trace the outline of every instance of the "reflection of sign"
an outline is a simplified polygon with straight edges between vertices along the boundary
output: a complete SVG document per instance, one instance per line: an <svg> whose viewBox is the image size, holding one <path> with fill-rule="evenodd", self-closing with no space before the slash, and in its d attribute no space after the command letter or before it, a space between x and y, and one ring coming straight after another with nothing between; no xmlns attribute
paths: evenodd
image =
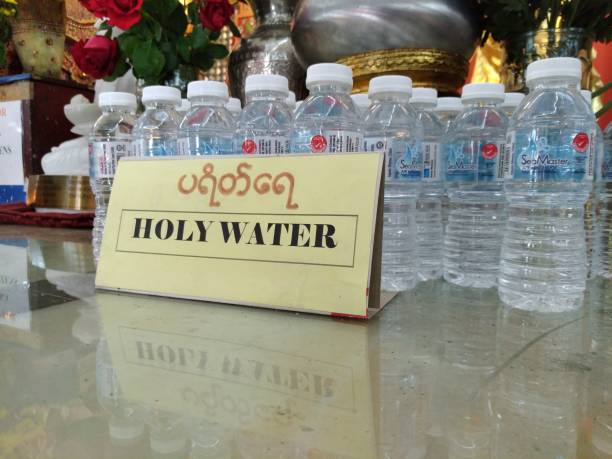
<svg viewBox="0 0 612 459"><path fill-rule="evenodd" d="M22 150L22 140L23 134L21 112L21 101L12 101L10 102L0 102L0 203L25 201L24 182L24 174Z"/></svg>
<svg viewBox="0 0 612 459"><path fill-rule="evenodd" d="M379 271L380 261L379 231L376 231L379 193L384 155L380 152L350 154L253 156L246 161L244 156L223 156L168 158L160 159L124 158L119 164L109 208L96 284L100 288L321 313L367 317L380 309Z"/></svg>

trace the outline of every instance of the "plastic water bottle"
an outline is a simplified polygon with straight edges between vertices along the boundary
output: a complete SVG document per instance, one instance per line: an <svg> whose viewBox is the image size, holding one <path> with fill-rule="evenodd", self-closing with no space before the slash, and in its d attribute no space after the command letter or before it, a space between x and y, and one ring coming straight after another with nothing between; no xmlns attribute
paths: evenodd
<svg viewBox="0 0 612 459"><path fill-rule="evenodd" d="M504 102L500 105L501 111L502 109L509 119L514 113L521 102L524 99L525 95L521 93L515 92L510 92L505 94Z"/></svg>
<svg viewBox="0 0 612 459"><path fill-rule="evenodd" d="M230 112L231 113L234 120L235 125L237 126L239 122L242 110L242 105L240 99L236 98L229 98L228 102L226 103L226 107Z"/></svg>
<svg viewBox="0 0 612 459"><path fill-rule="evenodd" d="M596 188L592 188L584 207L584 224L587 262L587 278L589 279L596 276L598 270L597 266L596 231L597 211ZM603 134L597 123L592 110L592 93L588 90L578 90L587 104L589 112L593 114L593 120L595 121L596 131L594 140L595 156L595 167L597 171L598 163L598 159L602 157L603 143ZM597 176L597 172L595 172L595 176Z"/></svg>
<svg viewBox="0 0 612 459"><path fill-rule="evenodd" d="M180 106L176 110L180 117L184 117L189 111L191 108L191 104L188 99L181 99L181 103Z"/></svg>
<svg viewBox="0 0 612 459"><path fill-rule="evenodd" d="M146 109L136 123L133 134L134 142L133 141L134 154L138 156L171 156L177 154L177 131L181 119L176 110L181 104L181 93L177 88L162 86L150 86L143 89L142 101Z"/></svg>
<svg viewBox="0 0 612 459"><path fill-rule="evenodd" d="M382 76L371 79L369 86L369 96L372 102L365 123L365 151L385 151L385 178L382 261L382 289L389 291L401 291L413 288L416 284L417 263L415 229L416 200L420 190L423 163L420 148L420 140L423 134L422 127L409 103L412 87L411 79L403 76Z"/></svg>
<svg viewBox="0 0 612 459"><path fill-rule="evenodd" d="M206 80L189 82L188 87L188 98L193 106L180 124L178 131L178 150L180 155L208 155L229 154L233 153L233 139L236 128L232 114L225 106L229 99L227 85L222 82Z"/></svg>
<svg viewBox="0 0 612 459"><path fill-rule="evenodd" d="M369 95L364 93L357 94L352 94L351 97L359 113L364 121L368 111L370 103Z"/></svg>
<svg viewBox="0 0 612 459"><path fill-rule="evenodd" d="M465 287L488 288L496 285L499 266L501 241L506 219L506 203L503 187L503 156L508 118L498 107L504 99L504 87L500 84L467 84L463 89L462 101L467 107L453 123L447 137L446 152L446 185L450 200L449 219L444 242L444 277L448 282Z"/></svg>
<svg viewBox="0 0 612 459"><path fill-rule="evenodd" d="M463 110L463 105L460 98L456 97L439 97L437 101L437 105L434 112L444 127L444 132L448 133L451 124ZM444 231L445 231L448 223L448 218L450 203L447 190L445 189L441 199L442 217Z"/></svg>
<svg viewBox="0 0 612 459"><path fill-rule="evenodd" d="M303 101L297 101L296 104L294 111L294 116L296 112L297 112Z"/></svg>
<svg viewBox="0 0 612 459"><path fill-rule="evenodd" d="M437 90L429 88L414 88L410 103L416 112L417 118L421 123L423 128L423 134L421 146L421 153L423 160L423 175L421 192L416 202L417 248L417 257L419 261L418 275L419 279L425 281L439 278L442 274L443 244L442 197L444 193L442 146L441 142L444 135L444 127L433 112L437 104Z"/></svg>
<svg viewBox="0 0 612 459"><path fill-rule="evenodd" d="M98 263L107 209L118 161L122 156L128 156L132 154L132 133L136 120L135 113L137 105L136 97L132 94L117 92L108 92L100 94L99 101L102 114L93 127L89 142L90 184L95 197L96 207L92 237L94 259Z"/></svg>
<svg viewBox="0 0 612 459"><path fill-rule="evenodd" d="M509 220L503 243L500 269L499 296L506 305L523 309L542 311L564 311L581 306L586 282L586 258L583 209L592 185L594 169L594 140L596 128L593 116L576 88L581 76L581 64L577 58L552 58L534 62L527 67L526 80L530 92L513 117L508 132L508 161L505 170L505 187L509 203Z"/></svg>
<svg viewBox="0 0 612 459"><path fill-rule="evenodd" d="M261 75L249 75L246 80L245 91L247 102L243 110L235 139L235 151L245 154L284 154L289 153L291 134L292 113L286 102L288 94L288 80L283 75Z"/></svg>
<svg viewBox="0 0 612 459"><path fill-rule="evenodd" d="M363 124L350 95L352 87L352 70L345 65L328 63L310 65L307 70L306 85L310 92L309 97L301 104L296 113L293 124L292 153L318 153L357 152L363 149Z"/></svg>
<svg viewBox="0 0 612 459"><path fill-rule="evenodd" d="M456 97L439 97L437 100L437 104L434 110L434 112L444 127L446 133L448 132L450 125L463 110L463 105L460 98Z"/></svg>
<svg viewBox="0 0 612 459"><path fill-rule="evenodd" d="M596 184L596 198L598 205L598 217L596 226L597 242L595 246L597 253L597 271L600 276L608 279L612 279L612 123L608 123L603 135L604 141L604 147L598 162Z"/></svg>
<svg viewBox="0 0 612 459"><path fill-rule="evenodd" d="M295 111L296 107L296 97L294 92L293 91L289 91L287 97L285 101L292 113Z"/></svg>

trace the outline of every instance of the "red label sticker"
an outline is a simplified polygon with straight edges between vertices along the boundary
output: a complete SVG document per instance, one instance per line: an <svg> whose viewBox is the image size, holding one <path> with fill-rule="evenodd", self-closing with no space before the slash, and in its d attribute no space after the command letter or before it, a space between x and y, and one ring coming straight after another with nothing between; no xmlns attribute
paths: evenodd
<svg viewBox="0 0 612 459"><path fill-rule="evenodd" d="M587 134L583 132L581 132L575 135L572 143L574 148L577 152L584 153L588 150L589 142L589 138Z"/></svg>
<svg viewBox="0 0 612 459"><path fill-rule="evenodd" d="M496 145L494 144L489 143L482 146L481 153L483 157L484 158L488 160L492 159L496 157L498 153L498 149Z"/></svg>
<svg viewBox="0 0 612 459"><path fill-rule="evenodd" d="M257 146L255 141L250 139L248 139L243 142L242 147L242 151L246 154L253 154L257 151Z"/></svg>
<svg viewBox="0 0 612 459"><path fill-rule="evenodd" d="M324 136L320 135L316 135L311 138L310 144L311 148L311 151L315 153L324 152L327 147L327 141Z"/></svg>

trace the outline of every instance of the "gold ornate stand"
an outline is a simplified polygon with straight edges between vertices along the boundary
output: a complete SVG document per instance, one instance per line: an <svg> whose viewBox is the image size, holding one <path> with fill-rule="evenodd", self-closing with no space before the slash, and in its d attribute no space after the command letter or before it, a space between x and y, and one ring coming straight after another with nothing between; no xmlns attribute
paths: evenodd
<svg viewBox="0 0 612 459"><path fill-rule="evenodd" d="M39 208L49 208L61 210L80 211L93 211L95 208L95 200L90 188L89 177L85 176L63 176L35 175L29 177L28 181L27 200L27 204Z"/></svg>
<svg viewBox="0 0 612 459"><path fill-rule="evenodd" d="M352 67L354 80L353 93L360 93L367 92L369 80L376 76L392 74L399 74L408 76L412 79L414 87L432 87L437 89L440 94L457 94L459 88L463 86L468 70L468 61L461 55L440 50L417 48L410 49L409 48L380 50L362 53L342 58L338 62Z"/></svg>

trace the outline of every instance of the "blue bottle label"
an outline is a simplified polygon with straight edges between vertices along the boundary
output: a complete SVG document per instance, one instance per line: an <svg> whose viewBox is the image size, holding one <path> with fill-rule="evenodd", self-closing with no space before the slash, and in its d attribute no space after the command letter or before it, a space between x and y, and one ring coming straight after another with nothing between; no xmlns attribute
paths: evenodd
<svg viewBox="0 0 612 459"><path fill-rule="evenodd" d="M602 161L601 168L601 179L604 181L612 181L612 145L606 145L604 148Z"/></svg>
<svg viewBox="0 0 612 459"><path fill-rule="evenodd" d="M385 152L385 178L393 180L420 181L423 175L423 158L420 148L412 143L403 139L390 138L384 137L371 137L365 139L364 143L366 151L381 151Z"/></svg>
<svg viewBox="0 0 612 459"><path fill-rule="evenodd" d="M467 140L446 146L446 180L453 182L491 182L503 180L504 172L504 161L503 161L505 146L504 142L489 142L478 140Z"/></svg>
<svg viewBox="0 0 612 459"><path fill-rule="evenodd" d="M425 142L422 144L423 166L423 181L437 181L441 180L441 175L442 159L441 154L442 150L440 144L436 142Z"/></svg>
<svg viewBox="0 0 612 459"><path fill-rule="evenodd" d="M507 138L508 147L506 152L507 166L504 171L505 178L542 182L547 181L573 181L592 180L595 167L595 156L596 146L594 130L587 132L582 131L562 132L547 136L538 136L533 130L523 132L509 131Z"/></svg>

